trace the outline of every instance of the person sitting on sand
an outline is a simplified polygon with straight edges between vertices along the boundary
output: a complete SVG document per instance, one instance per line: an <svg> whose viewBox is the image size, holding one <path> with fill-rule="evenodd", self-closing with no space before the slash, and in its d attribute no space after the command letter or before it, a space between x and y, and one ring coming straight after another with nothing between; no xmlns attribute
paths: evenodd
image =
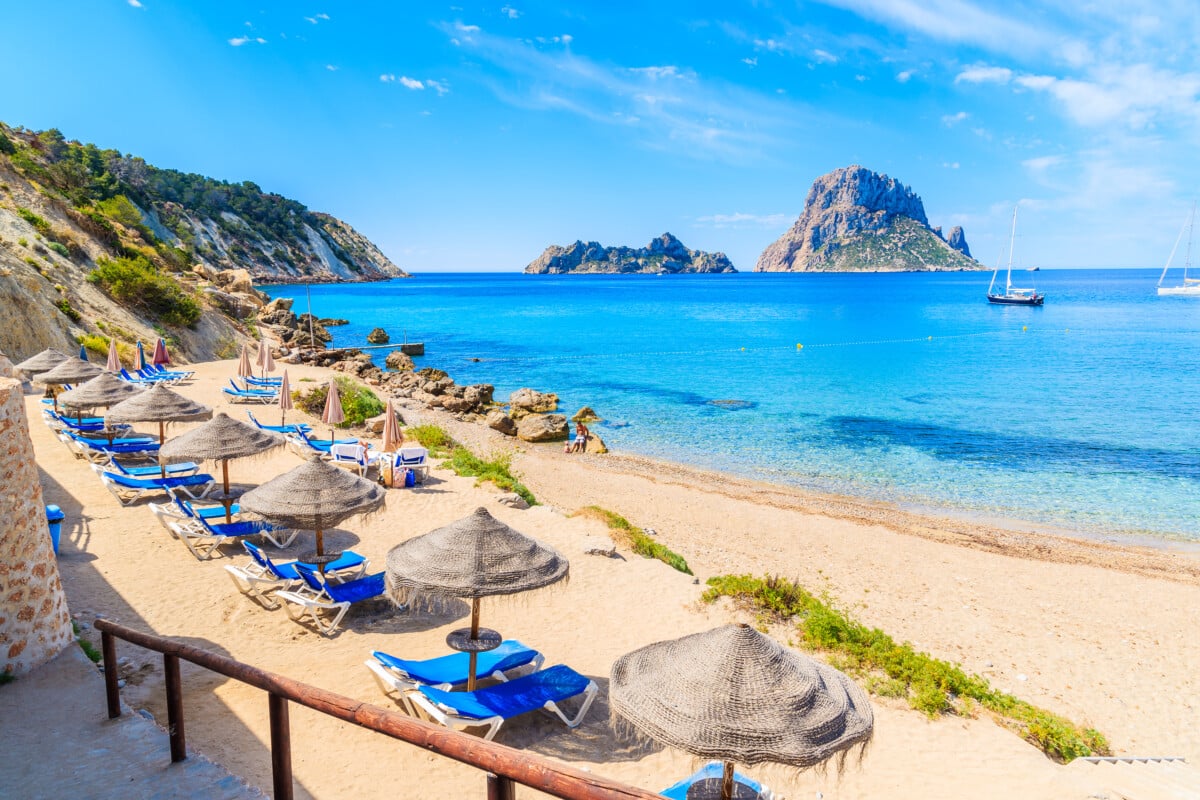
<svg viewBox="0 0 1200 800"><path fill-rule="evenodd" d="M586 452L587 441L590 435L590 431L582 421L576 423L576 431L575 438L570 452Z"/></svg>

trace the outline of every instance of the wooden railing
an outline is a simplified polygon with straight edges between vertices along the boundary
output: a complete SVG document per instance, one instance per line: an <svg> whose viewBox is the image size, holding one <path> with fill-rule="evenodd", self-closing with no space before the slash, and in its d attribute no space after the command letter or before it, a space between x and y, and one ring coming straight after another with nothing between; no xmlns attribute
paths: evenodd
<svg viewBox="0 0 1200 800"><path fill-rule="evenodd" d="M179 665L181 659L268 692L274 800L292 800L293 796L289 716L289 701L377 732L487 772L487 796L489 800L514 800L517 783L564 800L662 800L660 795L577 770L536 755L445 728L282 676L196 647L99 619L94 627L101 632L108 714L111 719L121 716L116 649L116 638L163 654L166 679L168 727L172 763L187 758L182 693Z"/></svg>

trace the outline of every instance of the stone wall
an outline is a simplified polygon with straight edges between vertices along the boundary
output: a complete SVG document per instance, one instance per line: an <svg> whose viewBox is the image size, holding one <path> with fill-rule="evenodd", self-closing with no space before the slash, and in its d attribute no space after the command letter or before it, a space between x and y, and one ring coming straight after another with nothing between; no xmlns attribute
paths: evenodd
<svg viewBox="0 0 1200 800"><path fill-rule="evenodd" d="M0 377L0 673L25 673L52 658L73 641L72 627L46 520L43 496L24 407L24 399L19 381Z"/></svg>

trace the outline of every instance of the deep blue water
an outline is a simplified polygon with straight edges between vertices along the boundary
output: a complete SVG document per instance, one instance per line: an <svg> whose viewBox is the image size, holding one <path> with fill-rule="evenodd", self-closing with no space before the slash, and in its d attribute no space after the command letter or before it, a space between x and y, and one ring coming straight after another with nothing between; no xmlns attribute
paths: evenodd
<svg viewBox="0 0 1200 800"><path fill-rule="evenodd" d="M607 420L598 430L610 445L625 450L779 482L928 508L1007 517L1095 533L1151 533L1200 541L1200 300L1156 297L1154 270L1021 272L1020 284L1033 283L1049 297L1044 308L991 306L984 297L991 273L656 276L529 276L517 274L430 274L386 283L312 286L313 313L351 319L351 325L332 329L336 345L361 345L373 326L427 345L421 364L443 368L459 383L493 382L499 399L523 385L559 393L568 414L587 403ZM306 310L305 288L270 287L271 295L296 297L296 312Z"/></svg>

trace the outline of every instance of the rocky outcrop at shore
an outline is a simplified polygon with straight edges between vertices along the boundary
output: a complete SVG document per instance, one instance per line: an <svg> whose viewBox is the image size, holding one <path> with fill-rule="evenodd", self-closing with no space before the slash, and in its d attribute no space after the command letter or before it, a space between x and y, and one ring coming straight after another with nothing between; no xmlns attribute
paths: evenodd
<svg viewBox="0 0 1200 800"><path fill-rule="evenodd" d="M984 269L971 256L961 227L955 227L947 240L941 237L940 230L929 226L921 199L908 187L889 177L857 165L836 170L818 178L809 191L802 214L790 230L763 251L754 270L760 272L843 271L943 271Z"/></svg>
<svg viewBox="0 0 1200 800"><path fill-rule="evenodd" d="M665 233L641 249L621 246L605 247L596 242L577 241L566 247L551 245L523 270L527 274L563 274L596 273L646 274L717 273L732 273L737 271L724 253L711 253L689 249L670 233Z"/></svg>

